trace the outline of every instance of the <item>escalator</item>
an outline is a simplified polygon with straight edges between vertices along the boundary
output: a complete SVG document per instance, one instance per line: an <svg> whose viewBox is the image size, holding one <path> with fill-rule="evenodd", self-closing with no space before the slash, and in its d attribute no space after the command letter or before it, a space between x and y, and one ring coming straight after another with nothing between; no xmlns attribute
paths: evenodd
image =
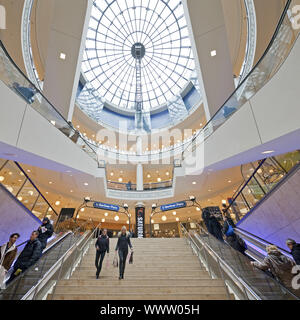
<svg viewBox="0 0 300 320"><path fill-rule="evenodd" d="M36 264L35 264L18 277L11 282L5 290L0 291L0 300L18 300L25 299L26 295L31 289L39 284L53 268L54 273L58 271L54 269L55 264L62 259L65 255L67 255L71 248L77 245L86 239L90 232L87 231L82 234L80 231L82 230L82 226L72 232L71 231L66 233L58 239L44 251L43 255Z"/></svg>
<svg viewBox="0 0 300 320"><path fill-rule="evenodd" d="M198 248L198 256L213 278L223 279L229 290L234 293L235 297L242 300L300 300L297 293L284 287L269 274L252 267L250 259L233 249L225 243L221 242L207 232L198 224L198 231L192 230L188 231L181 225L184 234L193 249L196 247Z"/></svg>

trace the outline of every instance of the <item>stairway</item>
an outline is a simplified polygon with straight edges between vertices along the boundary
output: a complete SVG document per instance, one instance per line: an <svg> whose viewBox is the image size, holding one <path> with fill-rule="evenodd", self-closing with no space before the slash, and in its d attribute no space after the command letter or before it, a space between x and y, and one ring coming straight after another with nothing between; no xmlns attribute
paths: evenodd
<svg viewBox="0 0 300 320"><path fill-rule="evenodd" d="M134 248L134 265L126 264L125 280L118 280L118 269L113 268L112 263L116 243L116 239L111 239L111 253L109 259L109 269L106 268L106 257L103 263L103 267L100 279L96 280L96 270L94 261L95 257L95 253L94 242L91 246L83 260L81 266L76 269L70 279L66 280L61 280L57 285L54 295L48 294L48 300L63 300L228 300L227 292L223 281L216 279L212 280L208 273L200 263L199 259L193 255L191 247L187 245L184 239L132 239L132 243Z"/></svg>

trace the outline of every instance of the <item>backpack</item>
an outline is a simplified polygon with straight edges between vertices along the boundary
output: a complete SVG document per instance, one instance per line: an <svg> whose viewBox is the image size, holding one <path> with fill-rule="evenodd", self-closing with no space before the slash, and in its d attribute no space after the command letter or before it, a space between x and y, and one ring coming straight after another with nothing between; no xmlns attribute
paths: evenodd
<svg viewBox="0 0 300 320"><path fill-rule="evenodd" d="M234 229L231 225L231 223L230 225L227 221L228 227L228 229L225 235L227 236L225 237L229 237L234 235L235 234Z"/></svg>

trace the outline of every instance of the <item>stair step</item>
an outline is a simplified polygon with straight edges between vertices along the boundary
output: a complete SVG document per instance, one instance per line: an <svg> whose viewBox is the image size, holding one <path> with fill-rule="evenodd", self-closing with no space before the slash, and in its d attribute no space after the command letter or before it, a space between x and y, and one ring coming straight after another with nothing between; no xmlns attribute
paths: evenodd
<svg viewBox="0 0 300 320"><path fill-rule="evenodd" d="M142 285L136 286L123 287L119 286L102 286L67 286L69 287L61 286L57 286L56 289L55 294L81 294L83 293L88 295L97 294L103 292L105 295L108 291L110 295L114 294L118 295L121 294L125 294L129 292L132 294L151 294L155 292L157 294L176 294L180 293L181 295L186 294L200 294L204 292L207 294L226 294L226 290L224 285L220 286L200 286L202 287L194 286L169 286L171 285L163 286L146 286Z"/></svg>
<svg viewBox="0 0 300 320"><path fill-rule="evenodd" d="M227 294L217 294L215 293L211 294L207 294L203 292L198 294L158 294L154 293L148 294L135 294L129 293L114 295L116 294L59 294L55 294L53 298L52 295L49 295L47 299L49 300L53 299L54 300L96 300L100 301L111 300L127 301L132 300L182 300L186 301L193 300L228 300ZM232 296L229 298L234 299L234 297Z"/></svg>

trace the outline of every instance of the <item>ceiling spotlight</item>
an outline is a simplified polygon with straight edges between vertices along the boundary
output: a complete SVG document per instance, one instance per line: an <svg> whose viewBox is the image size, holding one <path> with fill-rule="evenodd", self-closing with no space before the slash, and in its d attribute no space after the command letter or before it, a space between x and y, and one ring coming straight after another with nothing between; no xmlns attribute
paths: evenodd
<svg viewBox="0 0 300 320"><path fill-rule="evenodd" d="M109 174L112 176L114 176L114 173L112 172Z"/></svg>
<svg viewBox="0 0 300 320"><path fill-rule="evenodd" d="M226 206L227 202L226 200L222 200L222 204L225 204Z"/></svg>
<svg viewBox="0 0 300 320"><path fill-rule="evenodd" d="M120 217L119 219L119 216L115 216L114 219L116 222L119 221Z"/></svg>
<svg viewBox="0 0 300 320"><path fill-rule="evenodd" d="M194 182L191 183L194 185L198 184L194 181Z"/></svg>
<svg viewBox="0 0 300 320"><path fill-rule="evenodd" d="M123 178L119 178L118 180L121 184L123 182Z"/></svg>
<svg viewBox="0 0 300 320"><path fill-rule="evenodd" d="M0 176L0 182L3 182L5 179L3 176Z"/></svg>
<svg viewBox="0 0 300 320"><path fill-rule="evenodd" d="M161 182L162 181L161 178L157 178L157 182Z"/></svg>
<svg viewBox="0 0 300 320"><path fill-rule="evenodd" d="M162 221L167 221L167 217L165 215L163 216L162 217Z"/></svg>
<svg viewBox="0 0 300 320"><path fill-rule="evenodd" d="M85 197L84 200L86 202L90 202L91 200L91 198L89 197Z"/></svg>
<svg viewBox="0 0 300 320"><path fill-rule="evenodd" d="M123 206L124 209L128 209L129 207L129 205L125 203Z"/></svg>
<svg viewBox="0 0 300 320"><path fill-rule="evenodd" d="M17 199L20 201L24 200L23 199L20 195Z"/></svg>
<svg viewBox="0 0 300 320"><path fill-rule="evenodd" d="M197 207L196 210L200 212L201 210L201 208Z"/></svg>
<svg viewBox="0 0 300 320"><path fill-rule="evenodd" d="M217 51L216 50L212 50L211 53L211 57L215 57L217 55Z"/></svg>
<svg viewBox="0 0 300 320"><path fill-rule="evenodd" d="M90 185L88 183L84 183L85 187L86 186Z"/></svg>
<svg viewBox="0 0 300 320"><path fill-rule="evenodd" d="M58 206L62 203L60 201L56 201L55 204L57 206Z"/></svg>
<svg viewBox="0 0 300 320"><path fill-rule="evenodd" d="M152 219L151 222L153 224L156 222Z"/></svg>
<svg viewBox="0 0 300 320"><path fill-rule="evenodd" d="M60 59L62 60L66 60L66 54L62 52L60 54Z"/></svg>
<svg viewBox="0 0 300 320"><path fill-rule="evenodd" d="M108 217L108 213L107 212L103 215L106 217Z"/></svg>
<svg viewBox="0 0 300 320"><path fill-rule="evenodd" d="M102 219L101 222L104 223L105 221L105 219Z"/></svg>
<svg viewBox="0 0 300 320"><path fill-rule="evenodd" d="M181 220L177 217L176 220L178 222Z"/></svg>
<svg viewBox="0 0 300 320"><path fill-rule="evenodd" d="M85 210L85 208L83 208L79 211L84 212Z"/></svg>
<svg viewBox="0 0 300 320"><path fill-rule="evenodd" d="M152 204L152 209L156 209L157 208L157 204Z"/></svg>
<svg viewBox="0 0 300 320"><path fill-rule="evenodd" d="M171 174L168 172L166 172L166 175L169 176Z"/></svg>
<svg viewBox="0 0 300 320"><path fill-rule="evenodd" d="M176 212L175 210L173 213L173 214L175 217L177 213Z"/></svg>
<svg viewBox="0 0 300 320"><path fill-rule="evenodd" d="M196 199L196 197L195 196L191 196L189 197L190 201L195 201Z"/></svg>

